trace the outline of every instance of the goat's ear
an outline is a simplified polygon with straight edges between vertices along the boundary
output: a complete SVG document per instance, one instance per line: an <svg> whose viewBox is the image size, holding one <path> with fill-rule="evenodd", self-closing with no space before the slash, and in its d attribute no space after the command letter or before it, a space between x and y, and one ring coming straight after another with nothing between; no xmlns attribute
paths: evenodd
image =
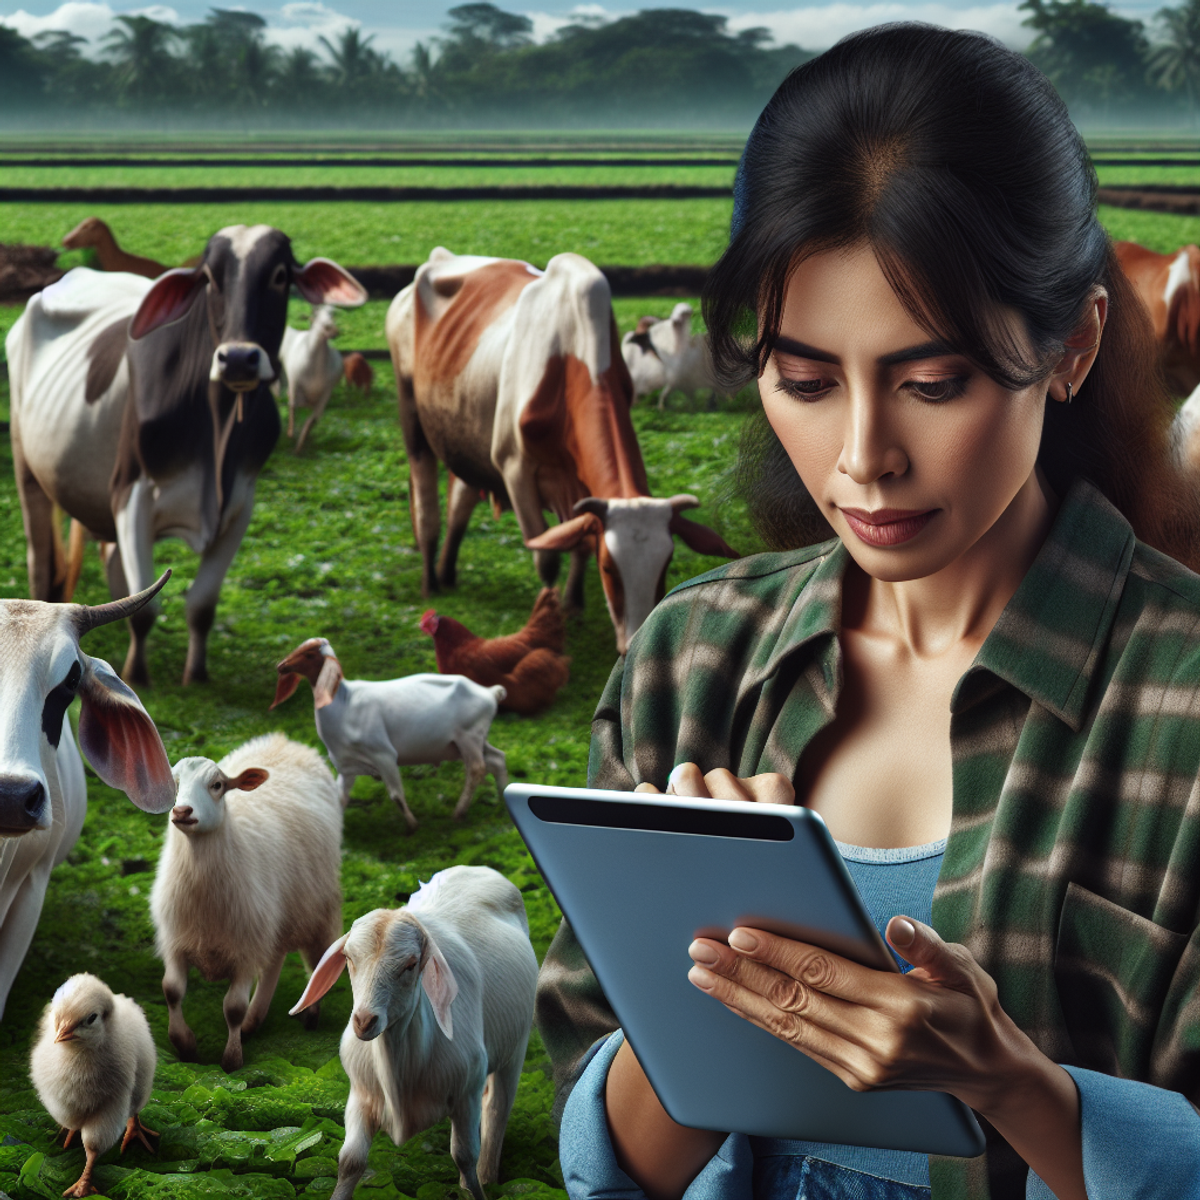
<svg viewBox="0 0 1200 1200"><path fill-rule="evenodd" d="M294 282L301 295L312 304L332 304L344 307L358 307L367 301L368 293L353 276L338 264L326 258L318 257L312 259L302 268L295 269L293 273Z"/></svg>
<svg viewBox="0 0 1200 1200"><path fill-rule="evenodd" d="M239 790L248 791L255 790L269 779L269 771L262 768L247 768L235 778L230 780L227 786L227 790Z"/></svg>
<svg viewBox="0 0 1200 1200"><path fill-rule="evenodd" d="M716 532L701 524L685 518L677 511L670 520L669 529L672 534L678 536L685 544L698 553L711 556L719 556L736 559L741 557L738 552L729 546Z"/></svg>
<svg viewBox="0 0 1200 1200"><path fill-rule="evenodd" d="M325 951L313 972L300 999L289 1011L289 1015L294 1016L321 999L339 978L346 965L344 947L348 933L337 940Z"/></svg>
<svg viewBox="0 0 1200 1200"><path fill-rule="evenodd" d="M159 813L167 812L175 803L176 787L169 761L157 729L135 693L119 677L107 662L81 654L85 668L79 690L82 703L79 725L79 740L83 753L98 776L106 783L125 792L131 801L146 812Z"/></svg>
<svg viewBox="0 0 1200 1200"><path fill-rule="evenodd" d="M293 694L299 683L299 677L295 672L279 673L275 697L268 710L273 709L286 700Z"/></svg>
<svg viewBox="0 0 1200 1200"><path fill-rule="evenodd" d="M592 513L586 513L554 526L543 533L525 542L526 547L535 550L570 551L586 538L599 538L603 532L603 525L599 518Z"/></svg>
<svg viewBox="0 0 1200 1200"><path fill-rule="evenodd" d="M160 276L142 300L129 327L129 336L135 341L162 325L178 320L190 309L199 290L206 286L209 277L200 269L190 270L183 268L175 268Z"/></svg>
<svg viewBox="0 0 1200 1200"><path fill-rule="evenodd" d="M327 655L323 660L321 669L314 687L314 703L316 710L330 705L333 701L340 683L344 677L339 661L334 657Z"/></svg>
<svg viewBox="0 0 1200 1200"><path fill-rule="evenodd" d="M449 966L437 945L426 929L428 956L422 972L421 983L432 1005L437 1022L444 1035L451 1040L453 1036L451 1006L458 992L457 982Z"/></svg>

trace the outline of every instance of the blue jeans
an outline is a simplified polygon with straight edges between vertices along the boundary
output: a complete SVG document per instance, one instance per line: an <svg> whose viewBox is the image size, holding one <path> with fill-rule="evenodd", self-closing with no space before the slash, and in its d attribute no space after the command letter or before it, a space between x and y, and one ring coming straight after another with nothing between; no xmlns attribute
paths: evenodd
<svg viewBox="0 0 1200 1200"><path fill-rule="evenodd" d="M753 1194L756 1200L929 1200L931 1188L882 1178L808 1156L782 1154L756 1157L754 1165Z"/></svg>

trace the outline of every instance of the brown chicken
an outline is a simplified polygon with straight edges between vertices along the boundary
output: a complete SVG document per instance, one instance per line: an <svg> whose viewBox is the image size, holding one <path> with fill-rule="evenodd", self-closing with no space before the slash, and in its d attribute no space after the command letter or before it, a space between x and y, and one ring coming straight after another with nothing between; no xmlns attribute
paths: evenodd
<svg viewBox="0 0 1200 1200"><path fill-rule="evenodd" d="M447 674L461 674L484 686L502 685L508 692L500 707L525 715L540 712L551 704L556 694L568 681L570 659L562 654L565 641L565 628L557 589L546 587L539 593L529 620L519 633L488 639L477 636L456 619L438 616L433 609L424 612L419 627L434 639L438 671Z"/></svg>

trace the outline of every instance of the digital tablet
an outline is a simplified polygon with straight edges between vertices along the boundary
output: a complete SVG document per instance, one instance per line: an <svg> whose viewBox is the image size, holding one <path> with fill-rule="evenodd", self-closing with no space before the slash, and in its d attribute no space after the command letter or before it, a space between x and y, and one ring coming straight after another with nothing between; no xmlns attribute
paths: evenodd
<svg viewBox="0 0 1200 1200"><path fill-rule="evenodd" d="M736 925L759 928L824 947L864 965L896 972L896 964L868 913L821 817L805 808L514 783L504 797L519 831L570 924L663 1107L678 1124L711 1130L968 1157L984 1152L984 1136L969 1108L946 1093L896 1090L858 1093L812 1059L731 1012L687 981L689 944L697 935L723 941Z"/></svg>

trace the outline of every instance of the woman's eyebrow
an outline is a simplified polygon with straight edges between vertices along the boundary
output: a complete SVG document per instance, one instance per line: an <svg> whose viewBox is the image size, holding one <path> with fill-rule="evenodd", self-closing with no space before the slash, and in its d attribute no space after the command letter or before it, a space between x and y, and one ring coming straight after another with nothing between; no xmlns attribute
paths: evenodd
<svg viewBox="0 0 1200 1200"><path fill-rule="evenodd" d="M878 360L881 366L889 366L905 362L958 353L944 341L932 340L913 346L895 351L883 356ZM832 352L820 349L786 336L780 335L775 338L773 349L793 356L840 365L841 361L840 357Z"/></svg>

